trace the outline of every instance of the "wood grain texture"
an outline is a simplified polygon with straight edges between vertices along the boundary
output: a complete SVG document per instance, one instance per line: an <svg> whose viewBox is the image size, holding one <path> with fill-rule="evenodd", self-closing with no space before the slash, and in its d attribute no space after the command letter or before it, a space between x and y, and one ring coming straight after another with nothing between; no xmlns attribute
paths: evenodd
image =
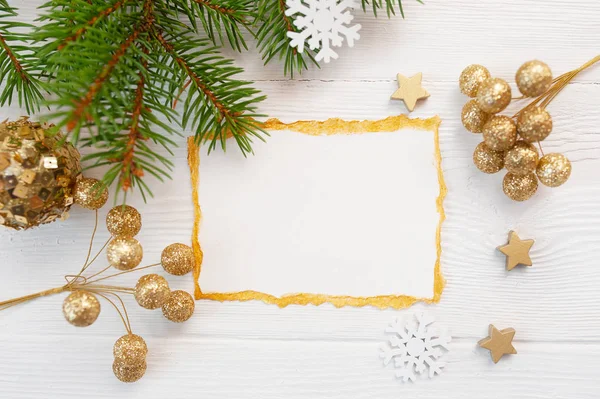
<svg viewBox="0 0 600 399"><path fill-rule="evenodd" d="M501 194L501 175L483 175L471 163L472 152L480 137L462 129L459 115L466 98L460 94L456 83L461 70L470 63L483 63L495 75L511 81L520 64L534 57L546 61L557 75L578 66L598 53L600 2L588 0L427 1L425 6L406 0L406 21L357 15L362 37L353 49L341 49L339 60L290 80L282 77L280 65L263 66L256 52L235 56L246 72L269 97L260 110L287 123L301 119L377 119L405 112L401 103L388 100L396 88L395 73L410 75L423 70L423 85L432 96L418 105L411 117L441 116L440 141L448 193L445 204L447 218L442 231L442 267L447 283L440 305L418 305L405 311L299 306L283 309L258 303L197 302L197 315L185 325L168 324L159 313L139 309L130 301L135 332L145 337L150 348L148 375L137 385L118 384L111 372L111 347L124 330L107 305L98 323L82 331L64 323L60 308L62 297L50 297L0 314L0 398L153 398L172 394L177 397L250 398L438 398L597 399L600 386L596 375L600 364L600 270L597 263L600 258L600 112L600 66L581 74L548 108L554 119L554 132L544 143L545 152L563 152L573 163L573 175L566 185L555 190L542 187L534 199L517 205ZM0 298L8 298L57 285L83 261L93 215L75 210L69 222L18 233L0 231ZM384 340L383 329L394 317L406 317L419 308L432 312L454 337L443 376L408 386L394 380L392 369L384 369L378 357L378 344ZM193 220L191 200L172 195L174 185L189 182L184 138L176 152L174 180L161 186L152 181L157 197L146 205L135 199L145 219L140 239L144 246L146 264L156 260L165 246L174 241L188 242ZM531 253L534 266L505 272L503 255L495 250L512 228L522 237L536 239ZM519 353L493 364L488 353L475 345L486 336L490 322L499 328L514 327L517 332L514 343ZM35 19L38 1L13 0L29 21ZM15 117L25 112L13 106L2 109L4 117ZM193 289L190 280L172 279L174 288ZM108 237L102 229L98 243Z"/></svg>

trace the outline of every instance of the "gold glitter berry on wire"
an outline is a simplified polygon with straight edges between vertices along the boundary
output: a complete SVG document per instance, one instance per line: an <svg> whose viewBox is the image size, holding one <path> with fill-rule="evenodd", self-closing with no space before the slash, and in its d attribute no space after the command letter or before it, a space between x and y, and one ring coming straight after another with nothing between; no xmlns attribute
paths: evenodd
<svg viewBox="0 0 600 399"><path fill-rule="evenodd" d="M478 145L473 154L473 162L478 169L485 173L496 173L504 167L508 172L503 179L503 191L511 200L522 201L532 198L538 187L538 181L549 187L557 187L563 184L569 179L571 172L571 163L563 154L544 154L540 143L551 133L553 125L552 119L546 108L555 97L581 72L600 61L600 54L580 67L553 79L550 67L541 61L535 60L524 63L516 73L515 80L523 97L514 99L534 98L531 102L511 117L499 115L486 117L502 111L509 105L512 99L510 86L502 79L492 77L487 69L480 65L471 65L464 69L459 79L460 91L470 97L475 97L475 100L469 100L462 109L461 118L464 127L471 132L482 132L483 142ZM537 149L530 144L536 142L539 147L542 157L540 158Z"/></svg>
<svg viewBox="0 0 600 399"><path fill-rule="evenodd" d="M135 288L107 285L103 281L125 274L159 266L161 263L124 270L117 273L106 275L107 271L114 266L110 265L91 275L85 275L86 270L98 259L104 250L117 240L136 240L122 236L108 240L96 254L92 256L92 250L98 225L98 212L96 209L95 224L89 246L87 258L78 274L65 276L66 284L36 293L0 302L0 311L38 298L65 292L70 293L63 303L63 313L66 320L75 326L84 327L91 325L97 320L101 308L98 298L104 299L114 308L121 319L127 333L117 340L113 348L114 360L112 369L116 378L123 382L134 382L143 377L147 367L146 358L148 351L146 343L140 336L133 334L128 312L121 295L126 294L133 295L140 304L147 308L156 309L162 307L163 314L170 320L176 322L184 322L194 314L195 306L192 296L184 291L176 291L172 294L165 279L159 275L151 274L142 277ZM123 254L126 259L138 257L135 253ZM134 208L129 207L128 214L132 215L139 214ZM129 230L137 233L139 229Z"/></svg>

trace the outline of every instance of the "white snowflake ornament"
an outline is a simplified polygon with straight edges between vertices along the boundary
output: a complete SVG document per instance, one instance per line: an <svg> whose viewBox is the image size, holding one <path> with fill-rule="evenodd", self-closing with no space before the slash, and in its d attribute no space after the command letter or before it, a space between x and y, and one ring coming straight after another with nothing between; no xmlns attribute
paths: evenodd
<svg viewBox="0 0 600 399"><path fill-rule="evenodd" d="M407 323L396 321L386 328L385 332L391 335L387 343L382 346L380 356L383 360L384 365L388 365L393 359L396 370L396 376L404 382L416 380L416 375L428 371L429 379L437 375L446 364L437 360L443 355L442 348L448 351L448 344L451 340L450 336L445 333L438 333L430 326L435 320L431 317L423 313L416 313L415 318L417 323L411 322Z"/></svg>
<svg viewBox="0 0 600 399"><path fill-rule="evenodd" d="M353 18L352 14L347 9L352 7L352 0L285 0L288 8L285 13L287 17L298 14L293 23L301 32L287 32L291 47L296 47L299 53L303 53L305 41L311 50L320 49L315 57L316 61L329 62L331 58L337 59L338 55L330 46L341 47L345 37L349 47L353 47L354 41L360 38L358 32L361 27L360 23L348 27Z"/></svg>

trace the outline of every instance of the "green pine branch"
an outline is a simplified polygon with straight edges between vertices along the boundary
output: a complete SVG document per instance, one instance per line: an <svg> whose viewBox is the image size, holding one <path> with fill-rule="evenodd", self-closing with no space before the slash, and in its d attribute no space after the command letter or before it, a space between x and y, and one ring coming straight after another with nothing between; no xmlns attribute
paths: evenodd
<svg viewBox="0 0 600 399"><path fill-rule="evenodd" d="M265 97L248 82L239 78L242 69L220 54L221 47L226 45L237 51L248 50L247 39L253 35L264 62L282 61L284 74L292 76L318 63L314 59L315 53L307 48L302 54L289 45L288 32L298 32L292 17L285 16L286 0L50 0L41 6L41 16L33 33L31 25L15 22L16 12L5 0L0 0L0 82L4 87L0 95L0 106L15 99L31 113L44 103L51 109L50 119L76 143L96 149L84 158L91 167L103 166L107 169L103 182L126 192L135 187L146 197L152 195L144 179L149 175L161 180L169 177L172 163L168 155L175 144L172 138L187 128L193 129L198 143L206 143L209 152L219 147L225 150L230 137L244 154L252 153L252 141L267 136L258 123L258 107ZM362 8L376 14L384 8L388 16L404 13L401 0L362 0ZM47 100L42 99L42 88L51 94Z"/></svg>
<svg viewBox="0 0 600 399"><path fill-rule="evenodd" d="M4 83L4 87L0 93L0 106L10 105L16 96L19 107L24 107L29 114L36 111L42 98L38 76L38 72L34 67L36 58L28 37L27 32L33 27L28 24L18 22L13 19L17 16L17 10L9 6L5 0L0 0L0 83Z"/></svg>

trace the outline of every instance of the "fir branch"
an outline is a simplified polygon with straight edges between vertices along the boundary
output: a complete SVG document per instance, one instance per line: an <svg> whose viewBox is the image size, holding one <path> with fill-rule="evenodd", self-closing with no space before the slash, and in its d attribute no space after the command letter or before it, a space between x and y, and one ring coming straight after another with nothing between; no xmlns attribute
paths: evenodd
<svg viewBox="0 0 600 399"><path fill-rule="evenodd" d="M284 62L284 74L293 77L295 71L300 72L308 68L307 59L319 68L318 64L314 58L314 52L306 48L304 53L299 53L296 48L292 48L289 44L288 32L297 32L296 28L289 17L285 15L286 7L285 0L258 0L258 11L255 23L258 46L265 64L266 64L276 57Z"/></svg>
<svg viewBox="0 0 600 399"><path fill-rule="evenodd" d="M42 97L39 80L37 78L38 72L34 66L35 60L33 48L28 44L28 36L25 32L32 29L31 25L11 20L18 15L16 10L8 5L6 1L0 1L0 83L4 83L5 87L0 94L0 106L11 104L16 95L20 107L24 107L29 114L38 110Z"/></svg>
<svg viewBox="0 0 600 399"><path fill-rule="evenodd" d="M218 55L218 48L211 47L188 34L172 35L166 39L162 32L156 32L156 38L163 48L172 58L172 70L179 69L180 85L190 85L183 112L183 126L191 125L196 132L196 138L199 143L209 142L209 153L219 141L222 149L226 150L226 139L233 137L244 154L252 152L251 145L253 136L262 139L262 134L267 134L254 119L263 116L256 113L256 104L264 99L264 96L258 96L259 91L248 86L249 82L235 80L230 77L241 72L241 69L233 66L231 61Z"/></svg>
<svg viewBox="0 0 600 399"><path fill-rule="evenodd" d="M255 0L189 0L189 6L187 1L184 1L183 8L195 29L199 30L195 20L199 19L204 31L208 37L214 44L218 43L223 44L225 35L231 47L239 51L248 49L247 45L243 37L240 27L249 31L250 24L255 19L254 6Z"/></svg>
<svg viewBox="0 0 600 399"><path fill-rule="evenodd" d="M366 12L368 6L372 9L374 15L377 17L377 12L385 6L386 11L388 18L396 14L396 7L403 18L405 18L404 9L403 10L402 0L361 0L361 3L363 11ZM421 4L423 4L423 0L415 0Z"/></svg>

